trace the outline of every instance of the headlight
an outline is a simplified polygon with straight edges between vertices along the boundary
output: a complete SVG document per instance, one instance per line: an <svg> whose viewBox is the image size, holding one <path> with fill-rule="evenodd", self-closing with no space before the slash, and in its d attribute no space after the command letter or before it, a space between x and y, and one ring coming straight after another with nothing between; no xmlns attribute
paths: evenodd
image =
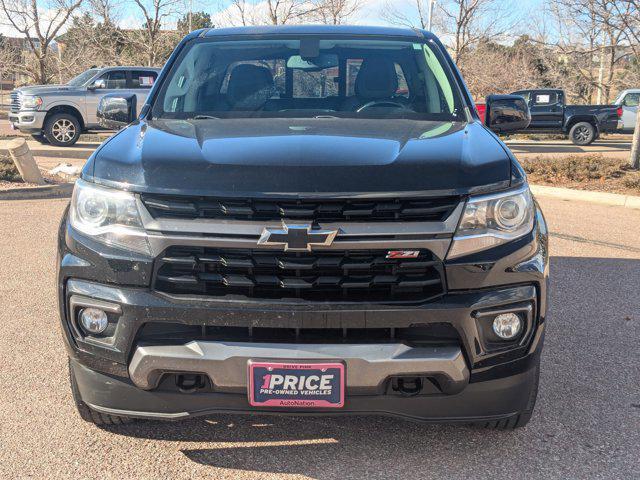
<svg viewBox="0 0 640 480"><path fill-rule="evenodd" d="M534 211L534 204L529 188L526 186L517 190L482 196L471 197L466 205L447 258L451 259L488 249L513 240L528 234L533 229Z"/></svg>
<svg viewBox="0 0 640 480"><path fill-rule="evenodd" d="M38 96L30 95L24 95L21 100L21 106L23 109L38 110L42 106L43 102L42 98Z"/></svg>
<svg viewBox="0 0 640 480"><path fill-rule="evenodd" d="M99 242L146 254L151 254L146 233L142 224L135 197L132 193L101 187L78 179L75 185L70 212L70 223L73 228Z"/></svg>

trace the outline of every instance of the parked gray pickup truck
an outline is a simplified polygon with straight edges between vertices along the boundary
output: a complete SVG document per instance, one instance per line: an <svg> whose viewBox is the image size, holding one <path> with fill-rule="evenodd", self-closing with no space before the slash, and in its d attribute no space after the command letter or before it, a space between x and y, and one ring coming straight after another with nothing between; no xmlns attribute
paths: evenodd
<svg viewBox="0 0 640 480"><path fill-rule="evenodd" d="M63 85L42 85L21 87L11 92L11 107L9 119L13 127L23 132L32 134L36 140L50 143L57 146L71 146L77 142L81 133L99 127L96 115L98 103L105 94L109 93L129 91L135 93L140 104L144 103L146 97L158 74L159 69L148 67L104 67L87 70Z"/></svg>

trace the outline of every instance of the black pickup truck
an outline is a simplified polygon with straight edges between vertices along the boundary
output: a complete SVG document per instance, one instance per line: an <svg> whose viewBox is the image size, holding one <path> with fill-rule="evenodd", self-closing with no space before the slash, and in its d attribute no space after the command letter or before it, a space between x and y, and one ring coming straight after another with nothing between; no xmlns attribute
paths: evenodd
<svg viewBox="0 0 640 480"><path fill-rule="evenodd" d="M123 424L135 418L174 419L218 413L386 414L437 422L479 422L491 428L511 429L525 425L531 417L536 397L546 318L548 264L547 227L519 163L492 131L523 130L530 119L527 105L520 96L488 96L485 124L481 123L462 77L440 41L427 31L383 27L296 25L205 29L191 33L177 46L139 111L132 92L105 95L97 111L105 127L127 126L100 146L86 163L59 232L58 285L61 325L70 358L71 387L80 417L95 424Z"/></svg>
<svg viewBox="0 0 640 480"><path fill-rule="evenodd" d="M600 133L614 132L618 130L622 113L622 109L615 105L566 105L566 97L564 91L559 89L532 89L514 92L513 95L520 95L528 102L531 115L531 122L525 131L532 132L556 133L561 132L567 134L573 143L577 145L588 145L598 138Z"/></svg>

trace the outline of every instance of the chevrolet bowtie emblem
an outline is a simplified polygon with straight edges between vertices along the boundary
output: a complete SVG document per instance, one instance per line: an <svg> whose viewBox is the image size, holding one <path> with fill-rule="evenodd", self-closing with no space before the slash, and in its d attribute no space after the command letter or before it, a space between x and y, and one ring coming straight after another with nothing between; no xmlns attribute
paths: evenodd
<svg viewBox="0 0 640 480"><path fill-rule="evenodd" d="M330 246L339 231L335 230L330 230L312 229L312 225L287 225L283 223L282 228L274 228L268 227L264 228L257 245L283 245L285 251L311 251L313 246Z"/></svg>

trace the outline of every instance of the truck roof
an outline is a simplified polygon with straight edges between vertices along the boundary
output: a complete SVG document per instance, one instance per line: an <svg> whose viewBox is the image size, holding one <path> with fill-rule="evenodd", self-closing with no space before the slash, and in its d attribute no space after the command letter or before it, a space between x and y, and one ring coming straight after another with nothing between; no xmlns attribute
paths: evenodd
<svg viewBox="0 0 640 480"><path fill-rule="evenodd" d="M210 37L240 35L265 36L292 35L334 35L338 36L363 35L405 37L413 38L421 40L434 38L434 35L429 32L417 29L397 27L377 26L339 25L266 25L262 26L235 27L223 28L215 28L204 30L200 35L204 37Z"/></svg>
<svg viewBox="0 0 640 480"><path fill-rule="evenodd" d="M521 92L530 91L547 92L563 92L563 90L562 89L554 88L530 88L526 89L521 89L516 91Z"/></svg>
<svg viewBox="0 0 640 480"><path fill-rule="evenodd" d="M139 66L103 66L99 67L94 67L95 69L102 70L114 69L123 70L137 70L141 69L146 70L154 70L158 71L162 68L158 67L140 66Z"/></svg>

